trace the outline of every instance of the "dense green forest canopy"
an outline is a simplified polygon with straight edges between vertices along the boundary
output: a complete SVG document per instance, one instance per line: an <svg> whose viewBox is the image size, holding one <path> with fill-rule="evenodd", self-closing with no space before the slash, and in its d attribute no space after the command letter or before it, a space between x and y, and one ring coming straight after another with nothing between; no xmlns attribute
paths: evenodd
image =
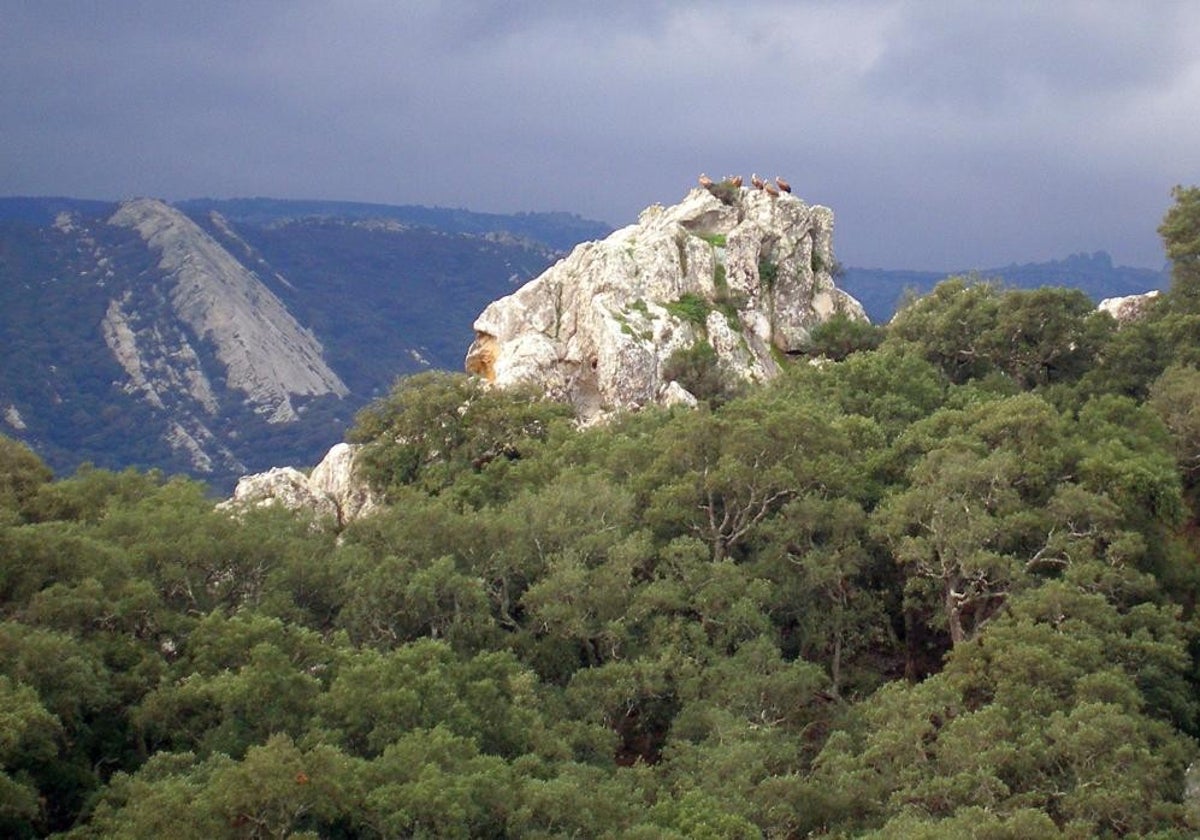
<svg viewBox="0 0 1200 840"><path fill-rule="evenodd" d="M772 385L748 389L726 381L699 410L648 410L578 431L563 408L527 393L488 391L461 375L425 374L407 379L361 415L351 437L365 446L366 474L389 505L343 529L277 509L215 511L201 484L151 473L86 470L59 481L23 446L0 438L0 834L15 837L745 837L1046 838L1195 836L1200 814L1186 787L1200 729L1197 530L1200 490L1200 190L1179 188L1161 230L1175 268L1172 290L1138 322L1120 326L1069 290L1016 291L956 278L908 305L886 329L833 324L813 336L822 364L797 363Z"/></svg>

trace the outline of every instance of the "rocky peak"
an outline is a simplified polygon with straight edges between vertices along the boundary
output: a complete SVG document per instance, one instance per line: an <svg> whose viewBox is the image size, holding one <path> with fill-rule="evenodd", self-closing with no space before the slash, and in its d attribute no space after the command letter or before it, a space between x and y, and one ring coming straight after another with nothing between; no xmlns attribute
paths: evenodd
<svg viewBox="0 0 1200 840"><path fill-rule="evenodd" d="M686 402L691 395L669 376L668 360L677 352L707 343L727 375L758 382L778 374L778 355L802 352L809 345L809 329L838 313L866 321L862 305L833 284L832 210L808 203L790 194L726 183L692 190L678 205L647 207L636 222L601 240L579 245L565 258L517 291L489 305L474 323L476 337L467 354L466 369L501 387L529 383L573 404L583 420L651 403Z"/></svg>

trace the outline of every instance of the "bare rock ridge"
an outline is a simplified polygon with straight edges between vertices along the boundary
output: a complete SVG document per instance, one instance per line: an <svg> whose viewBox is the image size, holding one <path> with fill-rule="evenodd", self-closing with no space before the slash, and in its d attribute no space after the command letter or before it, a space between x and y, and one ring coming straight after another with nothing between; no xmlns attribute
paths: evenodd
<svg viewBox="0 0 1200 840"><path fill-rule="evenodd" d="M603 240L584 243L533 281L489 305L474 322L476 337L466 356L466 369L501 387L530 384L572 404L584 421L618 410L694 399L679 383L669 380L663 371L674 352L708 342L726 373L750 381L765 381L779 373L778 355L805 351L812 327L839 313L854 319L867 320L861 304L833 284L832 210L809 204L787 192L741 186L734 180L692 190L680 203L670 207L653 205L642 212L637 223L617 231Z"/></svg>
<svg viewBox="0 0 1200 840"><path fill-rule="evenodd" d="M152 198L124 202L108 223L135 230L159 258L159 267L170 280L169 300L174 311L198 338L213 343L218 361L225 367L227 387L244 392L247 401L271 422L287 422L297 418L292 396L348 395L347 386L324 361L323 348L313 334L298 323L279 298L200 227L175 208ZM138 324L121 300L113 300L102 327L107 344L129 376L129 387L154 405L162 401L160 391L185 391L209 414L217 411L212 385L197 362L197 354L186 335L164 337L153 323Z"/></svg>

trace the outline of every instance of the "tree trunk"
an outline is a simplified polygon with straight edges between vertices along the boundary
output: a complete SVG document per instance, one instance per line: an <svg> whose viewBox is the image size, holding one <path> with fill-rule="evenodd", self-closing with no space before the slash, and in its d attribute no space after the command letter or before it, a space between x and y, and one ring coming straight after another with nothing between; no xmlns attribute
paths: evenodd
<svg viewBox="0 0 1200 840"><path fill-rule="evenodd" d="M963 600L961 594L955 591L954 586L948 583L944 591L944 608L952 646L956 646L965 640L965 634L962 623L962 612Z"/></svg>

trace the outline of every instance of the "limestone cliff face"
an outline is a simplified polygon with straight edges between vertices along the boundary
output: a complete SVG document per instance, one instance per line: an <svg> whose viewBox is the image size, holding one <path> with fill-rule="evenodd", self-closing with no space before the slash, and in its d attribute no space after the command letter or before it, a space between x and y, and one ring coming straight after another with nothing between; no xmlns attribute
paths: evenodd
<svg viewBox="0 0 1200 840"><path fill-rule="evenodd" d="M673 353L707 341L728 373L750 381L768 380L779 371L776 354L804 351L812 327L837 313L865 321L862 305L833 284L832 212L786 193L777 196L751 188L731 188L720 197L706 189L694 189L678 205L648 207L636 223L601 240L578 245L568 256L516 292L489 305L474 323L476 338L466 355L466 369L500 386L534 384L553 396L570 401L585 421L610 411L657 403L688 401L689 394L664 376L664 366Z"/></svg>
<svg viewBox="0 0 1200 840"><path fill-rule="evenodd" d="M169 298L172 309L194 335L164 336L154 323L138 323L121 300L114 300L102 326L106 342L129 376L129 386L155 405L161 404L163 391L186 392L209 413L217 411L212 387L198 363L192 340L211 341L218 361L225 367L227 387L244 393L247 401L271 422L287 422L297 418L292 396L346 395L349 389L324 361L322 346L312 333L299 325L283 303L261 281L196 224L175 208L153 198L124 202L108 223L135 230L159 258L159 266L170 282Z"/></svg>

